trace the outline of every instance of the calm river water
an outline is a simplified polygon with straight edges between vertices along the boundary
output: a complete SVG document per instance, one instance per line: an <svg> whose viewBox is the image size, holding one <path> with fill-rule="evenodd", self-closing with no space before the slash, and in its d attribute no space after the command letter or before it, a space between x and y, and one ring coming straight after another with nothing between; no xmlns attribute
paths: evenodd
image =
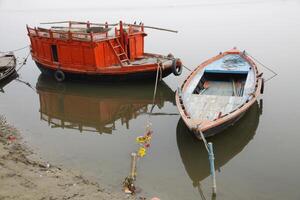
<svg viewBox="0 0 300 200"><path fill-rule="evenodd" d="M300 144L299 124L300 114L299 81L300 23L300 2L296 0L228 0L218 1L214 0L158 1L138 1L134 0L103 3L99 1L66 1L0 0L0 51L15 49L29 44L26 32L26 24L37 26L39 22L63 20L88 20L98 22L108 21L115 22L121 19L127 22L142 21L147 25L167 27L178 30L179 34L148 30L149 35L145 38L146 51L165 54L171 52L182 59L185 65L193 69L204 60L235 46L244 49L277 72L279 76L266 83L264 95L235 126L231 127L220 135L210 139L215 145L218 190L217 199L300 199ZM58 83L41 75L31 58L20 72L20 79L30 83L33 89L18 81L13 81L3 87L0 97L0 113L6 116L8 120L22 131L24 139L35 152L51 163L78 170L114 190L120 190L124 177L128 175L130 166L130 153L137 149L135 138L143 134L152 102L153 84L119 84L113 85L89 83ZM154 114L150 118L154 131L151 147L147 155L139 161L137 185L142 189L142 194L148 197L157 196L165 200L177 200L211 199L211 185L207 154L201 141L197 141L186 129L178 114L174 101L174 91L189 73L185 70L181 77L168 76L160 85L155 103ZM27 49L15 53L21 60L28 53ZM267 79L271 74L266 70L264 74Z"/></svg>

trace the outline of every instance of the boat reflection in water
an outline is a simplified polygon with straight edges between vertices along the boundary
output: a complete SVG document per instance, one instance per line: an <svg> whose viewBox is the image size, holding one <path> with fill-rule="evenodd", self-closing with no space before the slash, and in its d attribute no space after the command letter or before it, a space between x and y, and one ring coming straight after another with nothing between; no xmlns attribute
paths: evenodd
<svg viewBox="0 0 300 200"><path fill-rule="evenodd" d="M5 93L5 92L4 88L19 76L17 75L19 74L15 73L13 74L9 77L4 80L3 79L0 83L0 93Z"/></svg>
<svg viewBox="0 0 300 200"><path fill-rule="evenodd" d="M262 99L259 107L258 101L250 108L243 118L233 126L225 130L223 134L219 134L209 139L209 141L213 143L214 147L215 161L215 168L219 169L223 166L243 150L246 145L252 140L256 132L258 125L259 121L259 117L262 111ZM206 178L210 175L208 156L207 152L202 141L200 141L190 133L184 122L180 119L177 126L177 142L182 161L189 176L193 183L193 187L200 187L200 182Z"/></svg>
<svg viewBox="0 0 300 200"><path fill-rule="evenodd" d="M42 75L41 74L36 85L38 95L39 93L41 120L47 121L52 128L56 128L58 127L72 129L77 129L81 132L86 131L111 134L115 127L115 123L118 119L129 129L129 122L140 115L149 113L152 105L152 100L154 87L154 83L144 84L116 84L112 85L104 84L101 85L93 83L77 83L73 82L59 83L52 79ZM158 108L162 108L166 102L170 102L175 105L174 98L174 92L163 82L158 85L155 104Z"/></svg>

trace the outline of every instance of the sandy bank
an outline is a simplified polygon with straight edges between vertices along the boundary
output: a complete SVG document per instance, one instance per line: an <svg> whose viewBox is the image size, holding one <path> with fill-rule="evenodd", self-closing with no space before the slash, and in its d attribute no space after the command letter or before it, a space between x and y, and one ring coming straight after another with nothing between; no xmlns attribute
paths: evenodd
<svg viewBox="0 0 300 200"><path fill-rule="evenodd" d="M133 197L127 197L121 193L113 193L99 185L99 183L92 182L86 179L79 174L70 170L59 168L37 159L32 158L33 152L23 144L20 135L16 129L6 123L4 118L0 116L0 200L5 199L28 199L32 200L36 199L40 200L69 199L98 199L96 200L105 199L109 200L120 199L128 199Z"/></svg>

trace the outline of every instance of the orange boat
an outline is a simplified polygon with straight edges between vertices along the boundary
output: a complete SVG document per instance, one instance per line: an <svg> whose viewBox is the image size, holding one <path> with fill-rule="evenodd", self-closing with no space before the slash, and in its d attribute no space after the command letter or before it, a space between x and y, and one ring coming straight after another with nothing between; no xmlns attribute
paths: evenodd
<svg viewBox="0 0 300 200"><path fill-rule="evenodd" d="M63 22L52 22L43 24L51 24L50 28L41 28L39 27L31 28L27 26L28 35L31 43L31 55L42 73L54 76L57 81L71 80L76 79L91 79L100 81L150 79L155 79L158 73L160 78L166 77L173 72L177 76L181 74L182 66L180 59L176 58L170 54L166 56L156 54L144 53L144 38L147 34L144 32L144 28L152 28L170 31L165 29L133 24L126 24L121 21L116 24L110 24L106 23L102 24L86 22L81 22L65 21ZM68 24L64 26L57 26L57 24L64 24Z"/></svg>

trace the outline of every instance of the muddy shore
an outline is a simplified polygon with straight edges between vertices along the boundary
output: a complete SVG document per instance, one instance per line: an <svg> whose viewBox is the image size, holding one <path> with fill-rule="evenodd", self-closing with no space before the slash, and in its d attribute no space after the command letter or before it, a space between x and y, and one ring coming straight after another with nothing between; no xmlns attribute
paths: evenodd
<svg viewBox="0 0 300 200"><path fill-rule="evenodd" d="M52 165L38 158L34 158L34 154L22 141L22 139L18 131L11 125L7 124L4 117L0 116L0 200L5 199L11 199L50 200L59 199L98 199L108 200L121 199L135 199L131 196L127 196L120 191L120 193L112 192L100 185L99 183L93 182L85 178L80 174L68 169L63 169Z"/></svg>

